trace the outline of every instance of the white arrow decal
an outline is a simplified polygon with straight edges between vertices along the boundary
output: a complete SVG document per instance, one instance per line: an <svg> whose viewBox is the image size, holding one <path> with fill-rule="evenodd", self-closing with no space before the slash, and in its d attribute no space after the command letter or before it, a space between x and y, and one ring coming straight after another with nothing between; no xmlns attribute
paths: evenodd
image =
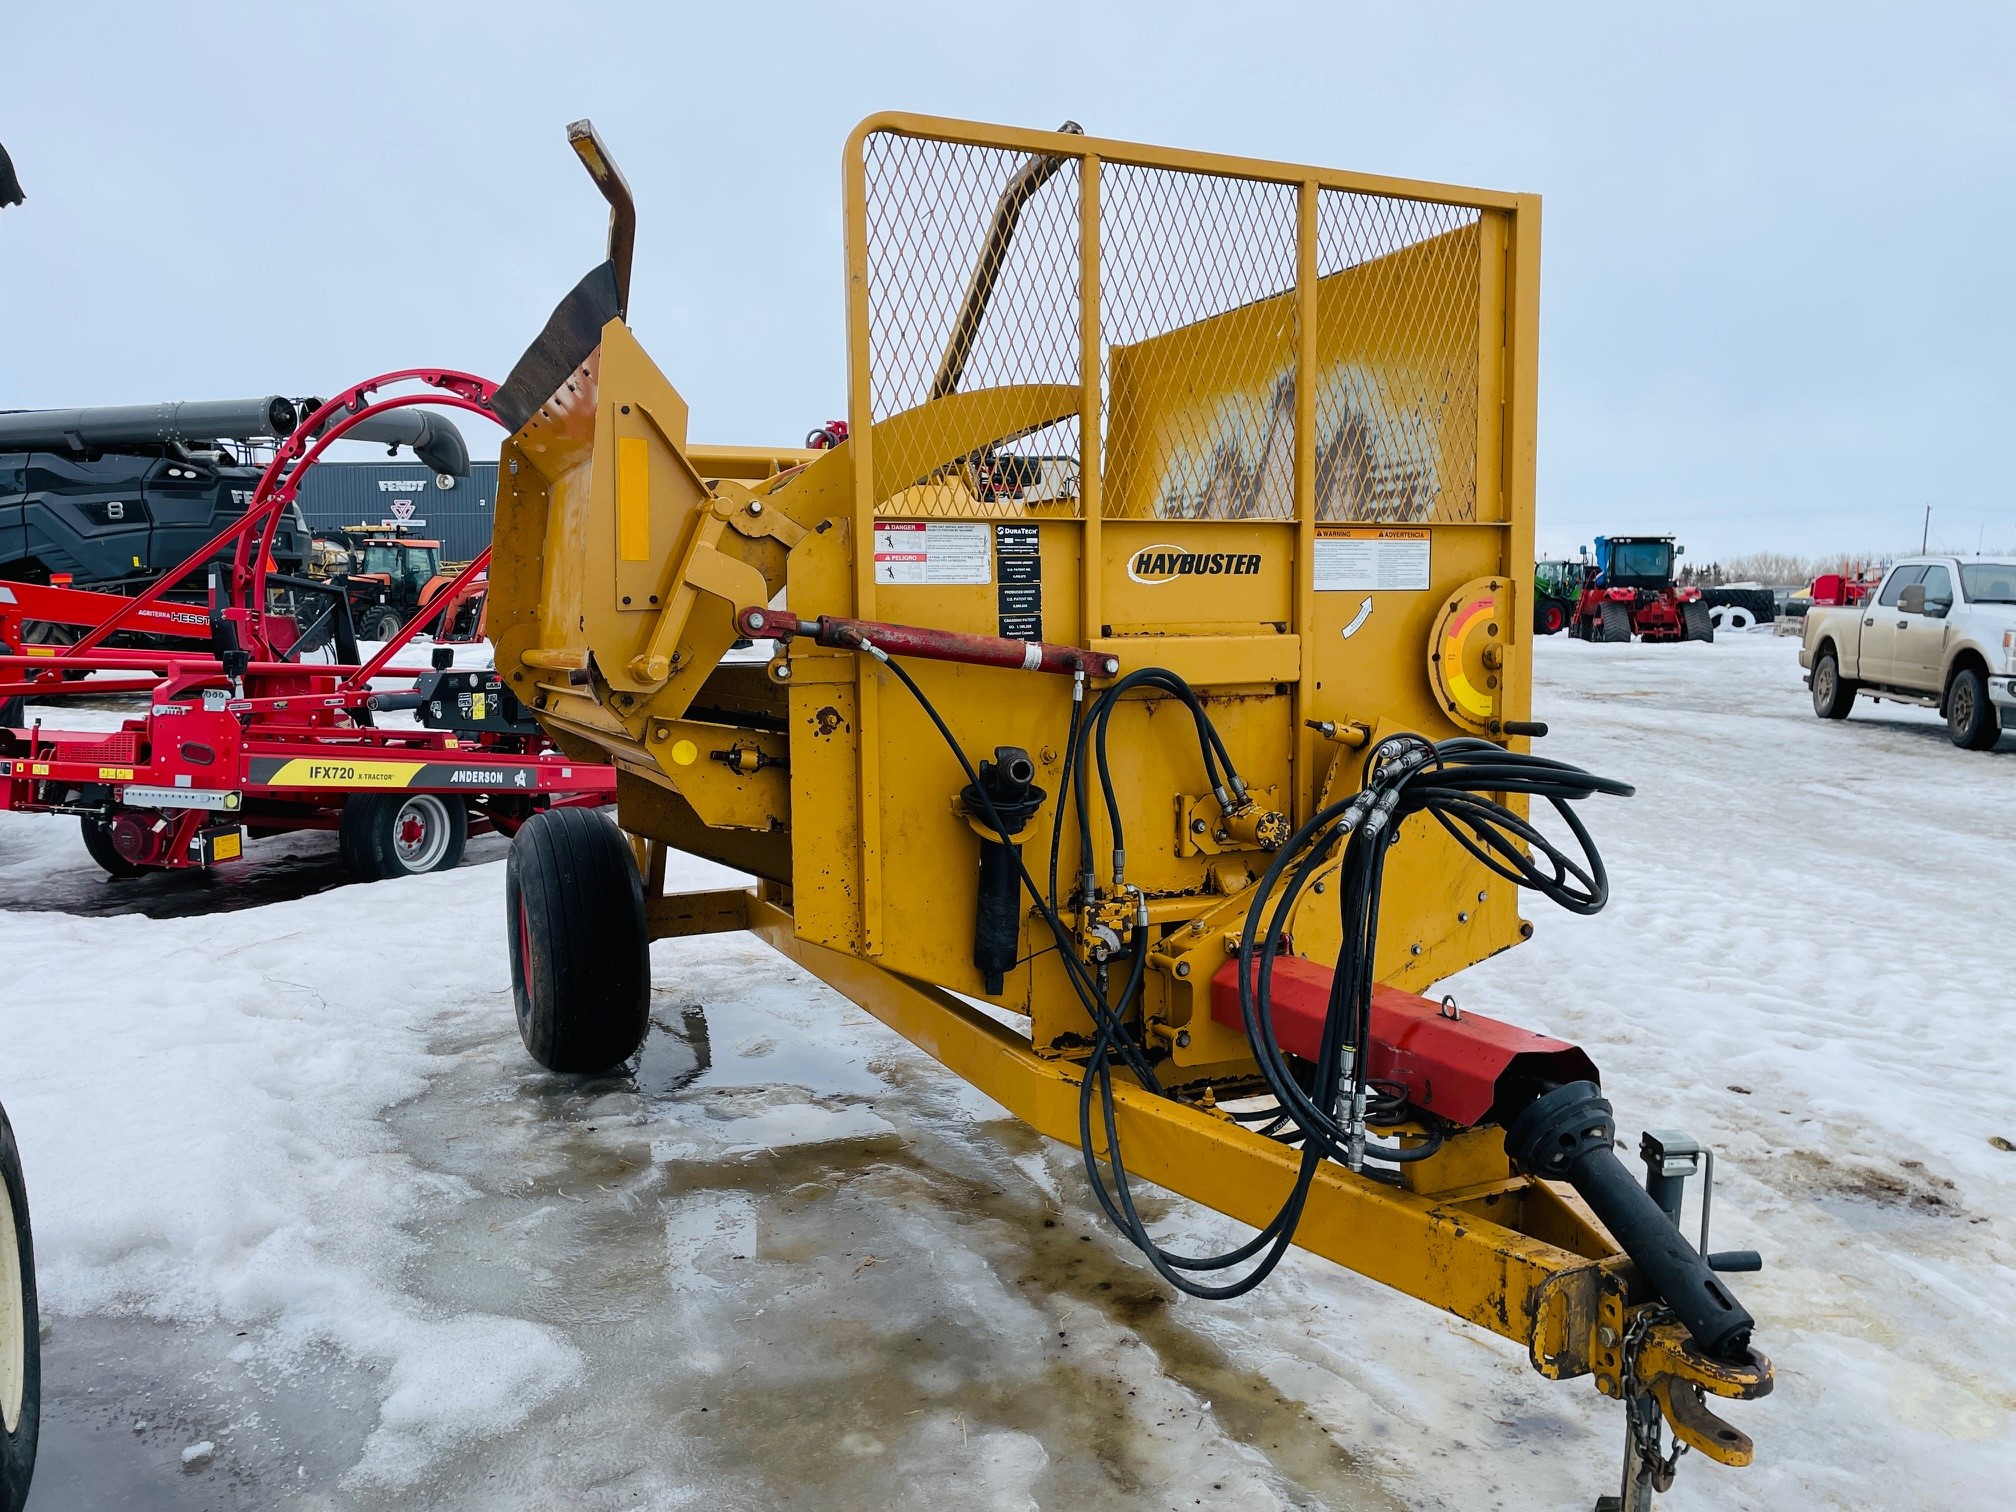
<svg viewBox="0 0 2016 1512"><path fill-rule="evenodd" d="M1368 595L1363 600L1356 614L1350 622L1343 627L1342 636L1347 639L1354 635L1363 625L1372 613L1374 606L1374 599Z"/></svg>

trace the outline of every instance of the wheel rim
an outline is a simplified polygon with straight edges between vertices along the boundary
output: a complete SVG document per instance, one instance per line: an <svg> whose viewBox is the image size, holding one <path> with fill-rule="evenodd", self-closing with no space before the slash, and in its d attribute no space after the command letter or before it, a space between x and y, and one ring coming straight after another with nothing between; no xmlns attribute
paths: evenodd
<svg viewBox="0 0 2016 1512"><path fill-rule="evenodd" d="M0 1188L0 1424L10 1436L18 1429L22 1413L26 1376L27 1318L24 1280L20 1262L20 1248L11 1201L4 1188Z"/></svg>
<svg viewBox="0 0 2016 1512"><path fill-rule="evenodd" d="M1816 702L1824 705L1832 702L1834 690L1834 667L1832 661L1826 661L1816 670L1814 688Z"/></svg>
<svg viewBox="0 0 2016 1512"><path fill-rule="evenodd" d="M1971 729L1974 721L1974 700L1972 686L1964 680L1954 688L1952 696L1952 722L1955 729L1965 732Z"/></svg>
<svg viewBox="0 0 2016 1512"><path fill-rule="evenodd" d="M449 821L446 807L440 798L430 794L421 794L408 798L395 817L393 825L393 850L402 867L409 872L427 872L437 866L445 855L449 842Z"/></svg>

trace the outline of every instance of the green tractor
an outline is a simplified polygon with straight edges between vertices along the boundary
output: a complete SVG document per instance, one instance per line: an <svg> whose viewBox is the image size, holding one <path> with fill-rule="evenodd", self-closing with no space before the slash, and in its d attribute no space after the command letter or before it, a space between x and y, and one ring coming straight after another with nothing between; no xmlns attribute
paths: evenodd
<svg viewBox="0 0 2016 1512"><path fill-rule="evenodd" d="M1582 593L1588 564L1578 560L1543 560L1535 562L1534 631L1540 635L1558 633L1569 626Z"/></svg>

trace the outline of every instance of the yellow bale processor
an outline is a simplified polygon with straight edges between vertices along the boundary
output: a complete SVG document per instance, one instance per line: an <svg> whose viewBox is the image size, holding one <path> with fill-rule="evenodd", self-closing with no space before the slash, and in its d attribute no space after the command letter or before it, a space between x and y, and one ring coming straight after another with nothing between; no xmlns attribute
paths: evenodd
<svg viewBox="0 0 2016 1512"><path fill-rule="evenodd" d="M519 1023L530 1053L554 1071L599 1071L635 1053L646 1031L649 939L748 929L1049 1136L1080 1145L1093 1196L1170 1285L1207 1299L1247 1291L1295 1244L1525 1346L1545 1377L1587 1376L1628 1410L1622 1508L1669 1485L1681 1445L1738 1466L1753 1449L1705 1400L1762 1396L1772 1373L1720 1271L1755 1267L1748 1254L1704 1255L1678 1231L1681 1190L1706 1153L1671 1132L1646 1136L1643 1186L1617 1160L1613 1116L1582 1050L1418 995L1445 976L1523 940L1522 886L1582 914L1602 907L1608 882L1578 805L1630 789L1532 752L1530 662L1539 214L1536 198L1031 131L891 114L864 122L845 148L848 415L810 450L709 447L689 439L686 405L625 324L635 213L621 175L586 122L569 137L611 204L610 256L565 298L496 398L505 425L488 616L501 676L565 751L618 767L617 827L582 809L542 814L518 835L509 864L509 938ZM1178 1255L1152 1237L1135 1204L1147 1181L1253 1225L1254 1237L1225 1255ZM756 878L754 887L664 896L668 847L714 859Z"/></svg>

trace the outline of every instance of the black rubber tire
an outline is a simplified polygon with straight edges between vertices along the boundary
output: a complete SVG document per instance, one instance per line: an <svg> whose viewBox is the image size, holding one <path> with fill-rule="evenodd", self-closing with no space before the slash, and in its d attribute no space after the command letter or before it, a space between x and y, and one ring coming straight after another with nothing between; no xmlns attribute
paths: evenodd
<svg viewBox="0 0 2016 1512"><path fill-rule="evenodd" d="M1989 697L1986 681L1978 670L1964 666L1953 675L1946 694L1946 710L1950 736L1954 744L1962 749L1983 750L1992 748L2000 738L2001 723L1999 714Z"/></svg>
<svg viewBox="0 0 2016 1512"><path fill-rule="evenodd" d="M521 1038L532 1058L547 1070L564 1073L597 1073L627 1060L642 1044L649 1027L649 954L642 885L628 840L604 813L582 808L561 808L536 814L519 830L509 853L506 878L507 930L514 1001Z"/></svg>
<svg viewBox="0 0 2016 1512"><path fill-rule="evenodd" d="M18 728L24 726L26 704L25 697L16 695L0 701L0 728Z"/></svg>
<svg viewBox="0 0 2016 1512"><path fill-rule="evenodd" d="M355 632L360 640L381 642L391 639L404 624L404 619L397 610L389 606L375 606L362 610L358 617Z"/></svg>
<svg viewBox="0 0 2016 1512"><path fill-rule="evenodd" d="M1630 606L1618 601L1604 600L1601 605L1600 640L1606 643L1628 643L1631 638Z"/></svg>
<svg viewBox="0 0 2016 1512"><path fill-rule="evenodd" d="M103 822L94 816L88 814L79 817L83 842L92 859L112 878L122 880L133 878L142 874L147 868L131 863L117 851Z"/></svg>
<svg viewBox="0 0 2016 1512"><path fill-rule="evenodd" d="M1543 596L1535 604L1535 634L1548 635L1558 633L1568 625L1571 610L1571 606L1559 598Z"/></svg>
<svg viewBox="0 0 2016 1512"><path fill-rule="evenodd" d="M1684 640L1708 642L1713 643L1715 636L1715 630L1710 607L1705 601L1695 600L1680 605Z"/></svg>
<svg viewBox="0 0 2016 1512"><path fill-rule="evenodd" d="M1817 717L1833 720L1845 719L1853 707L1856 694L1856 686L1841 676L1837 658L1832 649L1826 649L1815 659L1810 680L1813 705Z"/></svg>
<svg viewBox="0 0 2016 1512"><path fill-rule="evenodd" d="M0 1308L18 1308L20 1330L17 1361L0 1357L0 1512L20 1512L26 1502L35 1464L39 1431L40 1366L39 1311L27 1197L16 1142L4 1111L0 1108L0 1178L14 1239L11 1254L0 1254L0 1283L12 1296ZM17 1415L11 1429L6 1421L5 1400L18 1362L20 1397ZM0 1326L0 1350L11 1354L16 1346L8 1343L4 1324Z"/></svg>
<svg viewBox="0 0 2016 1512"><path fill-rule="evenodd" d="M453 869L461 860L467 842L467 808L460 794L352 793L345 802L339 826L339 859L344 870L356 881L369 882ZM431 843L425 856L417 859L400 842L402 816L409 803L433 809L427 818L444 827L438 851Z"/></svg>
<svg viewBox="0 0 2016 1512"><path fill-rule="evenodd" d="M1701 599L1712 609L1717 606L1741 607L1748 610L1756 624L1769 625L1779 615L1776 594L1769 589L1706 588Z"/></svg>

